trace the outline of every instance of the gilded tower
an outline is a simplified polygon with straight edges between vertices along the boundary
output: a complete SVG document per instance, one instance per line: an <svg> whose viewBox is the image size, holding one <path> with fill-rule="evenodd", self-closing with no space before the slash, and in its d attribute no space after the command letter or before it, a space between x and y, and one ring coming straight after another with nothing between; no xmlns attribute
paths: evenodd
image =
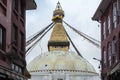
<svg viewBox="0 0 120 80"><path fill-rule="evenodd" d="M50 39L48 43L48 50L50 51L59 50L64 51L68 51L69 49L69 43L65 30L63 25L62 22L64 15L64 11L63 11L61 6L59 2L58 2L55 11L54 9L52 21L56 22L55 23L52 33Z"/></svg>

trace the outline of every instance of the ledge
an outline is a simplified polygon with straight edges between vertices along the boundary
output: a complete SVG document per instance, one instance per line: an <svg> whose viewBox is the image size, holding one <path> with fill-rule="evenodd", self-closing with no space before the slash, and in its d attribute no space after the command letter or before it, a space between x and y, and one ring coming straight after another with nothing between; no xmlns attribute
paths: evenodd
<svg viewBox="0 0 120 80"><path fill-rule="evenodd" d="M26 0L26 10L32 10L37 8L37 6L35 0Z"/></svg>

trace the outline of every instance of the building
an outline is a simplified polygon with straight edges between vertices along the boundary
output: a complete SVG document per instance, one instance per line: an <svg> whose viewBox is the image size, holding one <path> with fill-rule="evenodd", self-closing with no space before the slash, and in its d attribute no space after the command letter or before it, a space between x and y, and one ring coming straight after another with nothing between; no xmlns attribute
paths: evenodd
<svg viewBox="0 0 120 80"><path fill-rule="evenodd" d="M26 34L25 30L26 14L26 10L36 9L36 4L34 0L0 0L0 80L25 80L30 76L27 71L26 67L25 54L25 42Z"/></svg>
<svg viewBox="0 0 120 80"><path fill-rule="evenodd" d="M27 66L27 68L29 72L31 75L31 80L64 80L99 80L99 77L94 68L86 59L74 52L71 52L69 51L70 43L67 36L66 31L63 25L63 22L64 12L61 7L60 3L58 1L55 11L53 12L53 16L52 20L54 23L54 27L49 40L48 43L48 49L49 51L45 53L42 53L30 62Z"/></svg>
<svg viewBox="0 0 120 80"><path fill-rule="evenodd" d="M102 59L101 64L102 65L101 76L102 80L120 80L120 0L102 0L94 15L92 19L96 21L100 22L101 26L101 51L102 49L101 54L101 58L102 56L101 61Z"/></svg>

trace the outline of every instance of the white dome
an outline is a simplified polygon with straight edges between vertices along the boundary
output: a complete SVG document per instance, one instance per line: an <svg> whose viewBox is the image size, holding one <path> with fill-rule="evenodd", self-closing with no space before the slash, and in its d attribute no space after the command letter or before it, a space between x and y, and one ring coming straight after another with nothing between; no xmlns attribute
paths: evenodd
<svg viewBox="0 0 120 80"><path fill-rule="evenodd" d="M49 52L48 52L38 56L27 65L27 68L29 72L34 72L38 71L36 72L47 71L68 71L81 72L96 73L96 72L93 66L85 59L77 54L73 52L56 51L51 51Z"/></svg>

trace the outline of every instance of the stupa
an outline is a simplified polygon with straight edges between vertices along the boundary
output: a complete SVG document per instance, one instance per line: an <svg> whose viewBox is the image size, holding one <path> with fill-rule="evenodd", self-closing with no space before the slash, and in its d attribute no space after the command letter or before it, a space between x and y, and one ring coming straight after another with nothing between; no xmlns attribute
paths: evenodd
<svg viewBox="0 0 120 80"><path fill-rule="evenodd" d="M53 13L53 16L52 21L56 23L55 24L50 38L48 42L48 49L49 51L45 53L38 56L30 62L27 66L27 68L31 75L31 80L97 80L99 79L98 72L97 74L94 68L86 59L74 52L69 51L70 43L66 34L65 29L63 25L63 23L64 11L63 11L61 6L59 2L58 1L56 8Z"/></svg>

